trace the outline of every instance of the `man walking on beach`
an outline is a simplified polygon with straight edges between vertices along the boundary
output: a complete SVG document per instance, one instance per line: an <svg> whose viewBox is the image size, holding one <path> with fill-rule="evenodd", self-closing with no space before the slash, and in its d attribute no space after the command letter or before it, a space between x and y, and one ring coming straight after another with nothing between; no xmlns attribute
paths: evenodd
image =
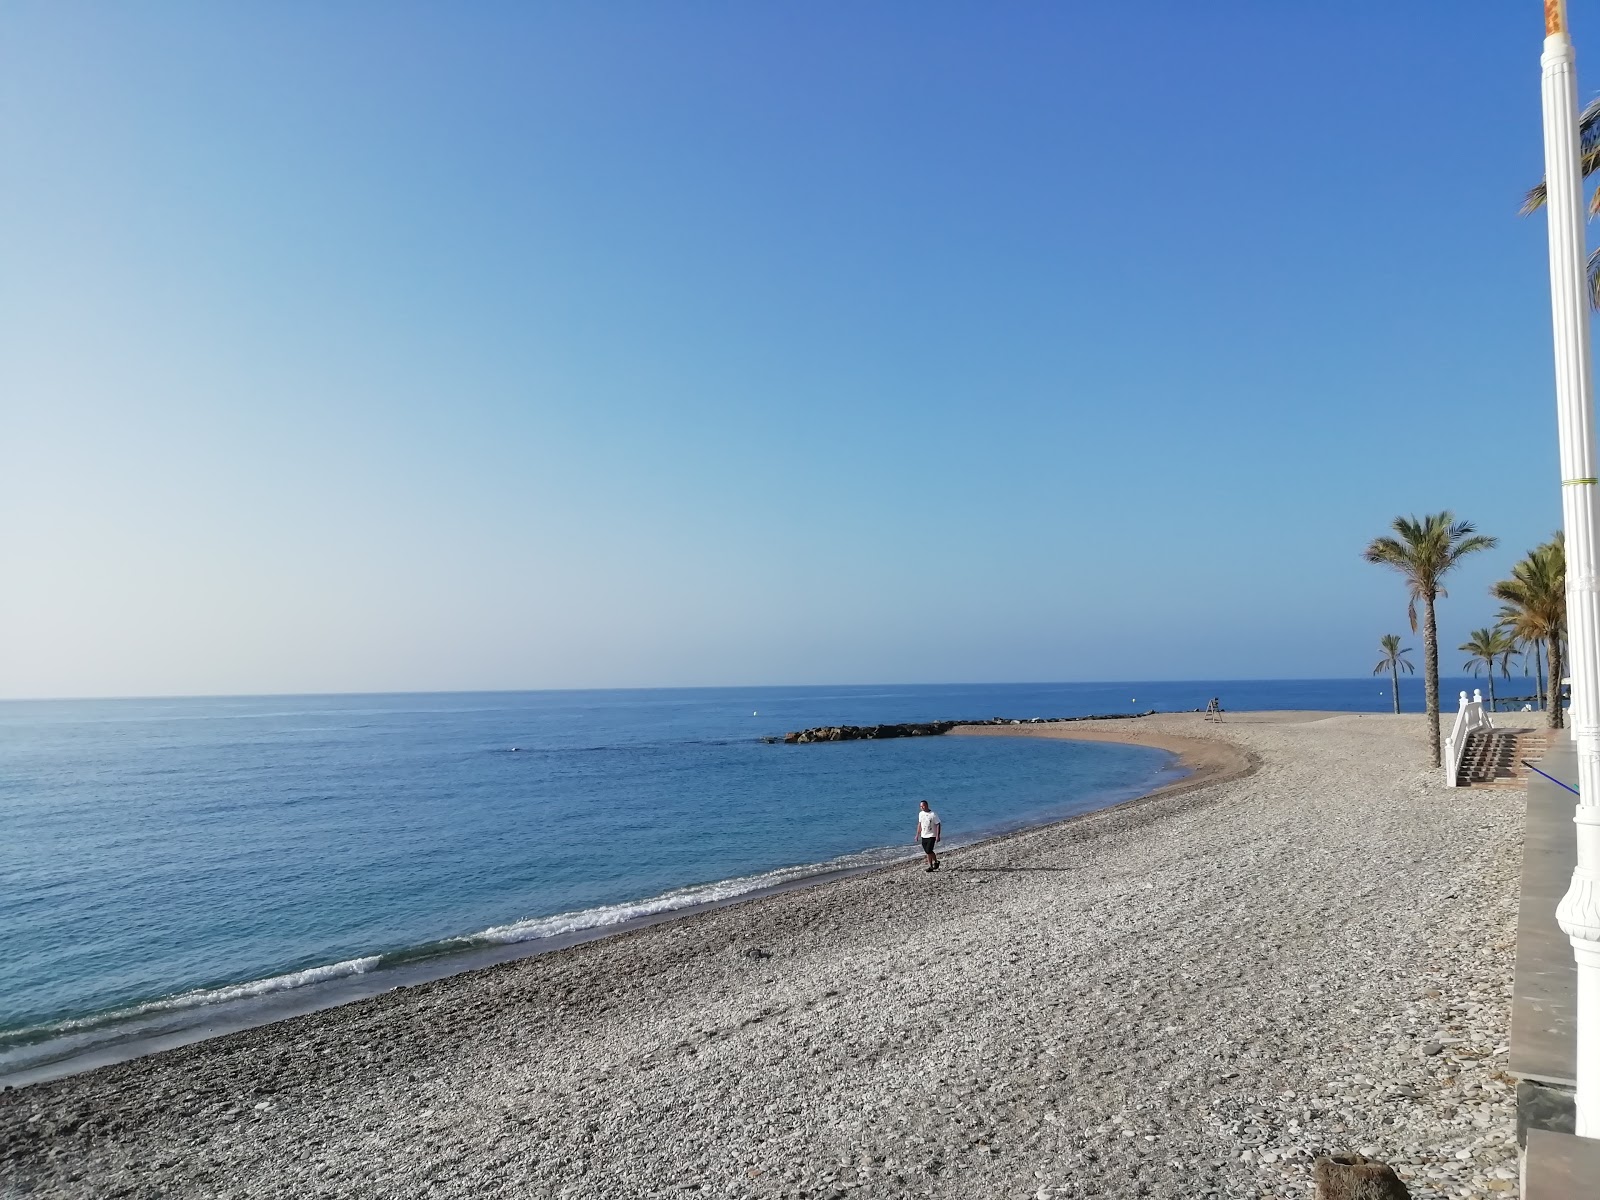
<svg viewBox="0 0 1600 1200"><path fill-rule="evenodd" d="M938 870L941 863L934 849L941 838L941 824L937 813L930 809L928 801L922 800L919 805L917 834L927 860L926 870L930 872Z"/></svg>

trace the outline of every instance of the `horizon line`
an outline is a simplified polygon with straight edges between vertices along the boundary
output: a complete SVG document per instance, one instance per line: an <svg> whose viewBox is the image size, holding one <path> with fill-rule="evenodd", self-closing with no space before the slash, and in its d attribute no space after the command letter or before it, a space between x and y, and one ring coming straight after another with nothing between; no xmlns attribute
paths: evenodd
<svg viewBox="0 0 1600 1200"><path fill-rule="evenodd" d="M160 700L230 700L364 697L495 695L685 691L782 690L832 688L878 688L1116 686L1131 687L1193 683L1213 685L1275 683L1349 682L1381 678L1375 675L1352 676L1211 677L1199 676L1166 679L1110 680L954 680L935 683L889 682L862 683L650 685L591 687L472 688L188 693L168 693L38 696L0 696L0 704L155 701ZM1481 676L1440 674L1440 679L1481 679Z"/></svg>

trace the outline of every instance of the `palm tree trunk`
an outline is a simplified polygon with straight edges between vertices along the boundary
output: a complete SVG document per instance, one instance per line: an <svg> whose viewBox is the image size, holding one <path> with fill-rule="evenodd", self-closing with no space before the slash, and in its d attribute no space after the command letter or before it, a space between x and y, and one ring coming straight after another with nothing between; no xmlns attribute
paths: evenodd
<svg viewBox="0 0 1600 1200"><path fill-rule="evenodd" d="M1538 708L1542 710L1546 708L1546 698L1542 640L1536 639L1534 643L1535 655L1537 703Z"/></svg>
<svg viewBox="0 0 1600 1200"><path fill-rule="evenodd" d="M1548 645L1549 686L1550 704L1548 726L1553 729L1564 728L1564 715L1561 688L1561 675L1563 658L1559 635L1550 639Z"/></svg>
<svg viewBox="0 0 1600 1200"><path fill-rule="evenodd" d="M1493 671L1494 665L1492 659L1488 665L1487 679L1489 694L1489 710L1491 713L1495 711L1495 696L1493 684Z"/></svg>
<svg viewBox="0 0 1600 1200"><path fill-rule="evenodd" d="M1401 711L1398 693L1398 664L1396 659L1391 658L1392 691L1394 712L1397 716Z"/></svg>
<svg viewBox="0 0 1600 1200"><path fill-rule="evenodd" d="M1425 613L1424 630L1425 701L1429 732L1432 764L1436 769L1442 765L1440 722L1438 663L1435 609L1435 595L1429 594L1423 596Z"/></svg>

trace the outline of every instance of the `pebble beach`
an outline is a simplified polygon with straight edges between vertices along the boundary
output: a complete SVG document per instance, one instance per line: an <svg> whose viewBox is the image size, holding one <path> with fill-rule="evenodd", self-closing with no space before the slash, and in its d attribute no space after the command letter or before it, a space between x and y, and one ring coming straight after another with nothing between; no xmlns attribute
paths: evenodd
<svg viewBox="0 0 1600 1200"><path fill-rule="evenodd" d="M902 865L753 900L0 1095L0 1195L287 1197L472 1196L567 1197L1311 1197L1313 1156L1355 1150L1391 1163L1418 1199L1515 1193L1514 1085L1505 1072L1522 822L1521 792L1446 788L1427 762L1423 717L1260 712L1209 723L1196 714L971 731L972 736L1063 736L1138 741L1181 752L1194 775L1148 798L946 854L941 872Z"/></svg>

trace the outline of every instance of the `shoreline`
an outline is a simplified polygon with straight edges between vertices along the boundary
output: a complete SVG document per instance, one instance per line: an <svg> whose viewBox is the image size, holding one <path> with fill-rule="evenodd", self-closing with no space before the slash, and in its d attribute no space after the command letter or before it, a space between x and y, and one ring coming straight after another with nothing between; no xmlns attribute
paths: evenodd
<svg viewBox="0 0 1600 1200"><path fill-rule="evenodd" d="M1138 727L1129 719L1115 719L1094 722L1008 725L957 725L948 732L952 736L989 737L1021 737L1141 746L1163 750L1176 755L1180 764L1190 772L1184 778L1159 786L1149 792L1120 803L1128 805L1247 777L1259 769L1259 758L1246 749L1215 737L1200 737ZM1239 714L1242 720L1257 714Z"/></svg>
<svg viewBox="0 0 1600 1200"><path fill-rule="evenodd" d="M563 1200L683 1192L746 1198L997 1200L1018 1195L1306 1195L1313 1155L1355 1149L1393 1164L1417 1200L1477 1195L1516 1172L1514 1093L1502 1080L1521 827L1504 792L1444 789L1422 762L1419 718L1263 714L1211 730L1183 718L1152 719L1152 732L1232 744L1248 771L1018 832L953 853L941 873L899 865L663 923L0 1095L0 1189L76 1199L128 1191L257 1197L511 1194Z"/></svg>
<svg viewBox="0 0 1600 1200"><path fill-rule="evenodd" d="M828 860L778 870L816 870L728 897L709 899L592 927L510 943L473 945L291 988L106 1023L104 1038L10 1069L0 1067L0 1088L23 1088L64 1079L186 1047L363 1002L385 994L561 952L586 944L801 890L824 887L859 876L898 869L920 858L920 851L910 848L884 861L830 868ZM1250 773L1255 763L1225 744L1155 732L1111 735L1108 728L1132 722L1126 717L1031 725L955 725L948 733L963 736L1028 736L1148 747L1172 753L1187 774L1137 795L1064 816L1020 824L952 847L962 853L1027 834ZM894 854L893 847L880 847L857 852Z"/></svg>
<svg viewBox="0 0 1600 1200"><path fill-rule="evenodd" d="M1233 745L1243 770L954 851L939 874L904 864L700 914L0 1095L0 1190L70 1198L126 1193L463 1197L512 1193L549 1200L688 1193L746 1198L996 1200L1024 1195L1308 1196L1313 1156L1353 1150L1390 1162L1418 1200L1489 1194L1516 1174L1514 1091L1503 1079L1520 845L1517 797L1496 790L1444 789L1422 756L1424 722L1412 716L1235 715L1219 730L1180 718L1151 719L1150 732Z"/></svg>

